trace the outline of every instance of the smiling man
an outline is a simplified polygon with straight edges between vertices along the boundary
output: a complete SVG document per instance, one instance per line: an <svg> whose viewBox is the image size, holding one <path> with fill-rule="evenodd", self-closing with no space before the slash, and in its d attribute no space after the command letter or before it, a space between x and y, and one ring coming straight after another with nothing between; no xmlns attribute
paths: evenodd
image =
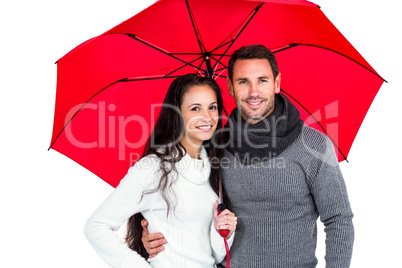
<svg viewBox="0 0 402 268"><path fill-rule="evenodd" d="M233 110L225 127L228 134L228 142L221 168L222 181L229 207L236 215L238 219L236 234L230 253L230 264L232 268L260 267L265 268L315 268L318 262L315 253L317 238L317 224L318 217L324 223L326 236L326 268L346 268L350 266L354 239L353 216L350 206L345 185L332 144L325 135L305 125L298 110L280 91L281 76L274 54L263 45L252 45L238 49L231 57L228 68L228 84L230 95L235 98L237 108ZM163 240L156 239L158 234L143 235L144 244L151 256L162 250Z"/></svg>
<svg viewBox="0 0 402 268"><path fill-rule="evenodd" d="M273 111L274 107L275 94L280 93L280 81L281 74L279 73L274 74L269 62L265 59L240 59L235 62L233 68L231 65L228 81L229 91L230 95L235 97L235 101L237 106L240 110L242 117L248 120L250 124L254 124L260 121L269 115Z"/></svg>

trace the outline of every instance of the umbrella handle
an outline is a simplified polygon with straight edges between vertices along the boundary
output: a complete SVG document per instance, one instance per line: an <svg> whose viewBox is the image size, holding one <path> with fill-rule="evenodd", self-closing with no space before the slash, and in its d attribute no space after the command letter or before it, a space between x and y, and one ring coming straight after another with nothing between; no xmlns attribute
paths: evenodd
<svg viewBox="0 0 402 268"><path fill-rule="evenodd" d="M222 229L218 231L221 236L224 240L226 252L226 268L230 268L229 248L226 238L228 236L229 232L230 231L226 229ZM226 209L226 205L224 203L220 203L218 206L218 215L224 210Z"/></svg>
<svg viewBox="0 0 402 268"><path fill-rule="evenodd" d="M226 229L222 229L218 231L220 235L224 238L226 238L228 236L229 232L230 231ZM226 205L224 203L220 203L218 206L218 215L224 210L226 209Z"/></svg>

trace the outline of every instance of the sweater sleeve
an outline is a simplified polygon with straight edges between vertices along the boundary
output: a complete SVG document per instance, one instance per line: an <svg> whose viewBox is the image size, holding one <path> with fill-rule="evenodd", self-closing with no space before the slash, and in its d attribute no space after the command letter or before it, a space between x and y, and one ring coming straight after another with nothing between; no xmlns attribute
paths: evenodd
<svg viewBox="0 0 402 268"><path fill-rule="evenodd" d="M346 268L350 266L352 254L354 238L354 229L352 221L353 215L348 199L346 187L334 150L332 143L326 138L322 144L322 148L315 155L313 160L309 167L308 174L310 181L310 188L321 220L325 226L326 240L326 253L325 257L326 263L326 268Z"/></svg>
<svg viewBox="0 0 402 268"><path fill-rule="evenodd" d="M143 191L152 186L156 171L152 166L152 159L142 158L135 166L130 168L127 174L112 193L93 214L88 220L84 228L84 232L91 245L104 261L114 268L121 268L138 267L140 268L151 267L147 261L134 251L129 248L115 232L124 223L134 214L145 210L151 205L151 199L150 195L146 195L141 199Z"/></svg>
<svg viewBox="0 0 402 268"><path fill-rule="evenodd" d="M220 235L214 226L214 222L213 220L210 230L212 252L215 259L215 264L221 263L224 259L226 255L226 250L224 242L224 240ZM234 240L235 233L233 233L231 237L227 240L230 249L232 245Z"/></svg>

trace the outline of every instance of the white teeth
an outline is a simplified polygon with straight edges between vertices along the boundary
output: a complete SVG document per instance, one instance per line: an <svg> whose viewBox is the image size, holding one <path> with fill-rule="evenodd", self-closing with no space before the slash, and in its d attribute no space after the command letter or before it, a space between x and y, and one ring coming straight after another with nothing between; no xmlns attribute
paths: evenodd
<svg viewBox="0 0 402 268"><path fill-rule="evenodd" d="M257 102L248 102L249 104L253 105L257 105L263 102L261 101Z"/></svg>
<svg viewBox="0 0 402 268"><path fill-rule="evenodd" d="M212 127L210 126L201 126L196 128L203 129L209 129Z"/></svg>

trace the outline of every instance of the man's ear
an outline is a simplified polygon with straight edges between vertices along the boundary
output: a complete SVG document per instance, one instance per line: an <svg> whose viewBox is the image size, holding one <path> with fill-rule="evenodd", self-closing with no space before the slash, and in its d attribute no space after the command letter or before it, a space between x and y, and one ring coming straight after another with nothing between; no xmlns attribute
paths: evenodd
<svg viewBox="0 0 402 268"><path fill-rule="evenodd" d="M229 91L229 94L232 98L234 95L234 90L233 85L229 77L226 78Z"/></svg>
<svg viewBox="0 0 402 268"><path fill-rule="evenodd" d="M275 82L275 92L277 95L280 91L281 77L281 73L278 73L277 77L276 78L274 84Z"/></svg>

